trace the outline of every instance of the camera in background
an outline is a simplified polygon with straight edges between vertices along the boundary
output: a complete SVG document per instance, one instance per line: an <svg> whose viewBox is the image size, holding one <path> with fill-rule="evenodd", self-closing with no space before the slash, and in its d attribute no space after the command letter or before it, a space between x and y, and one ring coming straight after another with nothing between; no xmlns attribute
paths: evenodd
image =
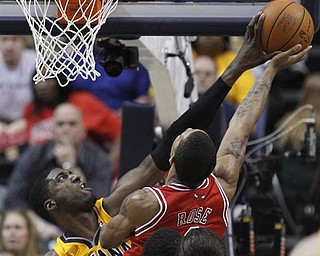
<svg viewBox="0 0 320 256"><path fill-rule="evenodd" d="M103 38L98 40L97 45L103 49L104 53L104 61L100 64L102 64L107 74L112 77L116 77L120 75L123 69L137 69L139 61L139 54L138 47L128 46L122 43L121 43L119 39L109 38Z"/></svg>

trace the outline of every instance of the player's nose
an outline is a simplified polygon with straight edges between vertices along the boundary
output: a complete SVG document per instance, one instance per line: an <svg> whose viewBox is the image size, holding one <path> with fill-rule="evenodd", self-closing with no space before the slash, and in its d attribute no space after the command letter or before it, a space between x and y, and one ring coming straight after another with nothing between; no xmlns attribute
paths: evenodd
<svg viewBox="0 0 320 256"><path fill-rule="evenodd" d="M69 177L69 178L73 183L78 182L82 181L81 180L81 177L79 175L72 173L71 173Z"/></svg>

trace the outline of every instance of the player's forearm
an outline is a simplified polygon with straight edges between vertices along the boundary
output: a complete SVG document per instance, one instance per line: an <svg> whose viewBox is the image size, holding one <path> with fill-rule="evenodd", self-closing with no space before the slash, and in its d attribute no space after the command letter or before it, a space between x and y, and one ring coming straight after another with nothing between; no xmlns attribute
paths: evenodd
<svg viewBox="0 0 320 256"><path fill-rule="evenodd" d="M221 76L221 78L228 86L232 87L232 86L237 80L247 69L246 67L240 66L240 65L235 58L226 69Z"/></svg>
<svg viewBox="0 0 320 256"><path fill-rule="evenodd" d="M100 233L99 240L102 247L107 249L110 248L114 248L118 247L121 243L129 239L133 232L134 228L131 228L130 224L128 222L125 217L120 214L118 214L118 215L112 218L107 224L102 226L100 230Z"/></svg>
<svg viewBox="0 0 320 256"><path fill-rule="evenodd" d="M244 160L244 156L247 142L252 131L257 121L261 115L267 99L271 86L272 80L275 74L272 70L266 70L260 79L258 79L245 98L238 107L229 124L229 127L222 141L217 154L218 161L215 170L216 177L220 179L225 192L230 200L233 197L236 191L241 166Z"/></svg>
<svg viewBox="0 0 320 256"><path fill-rule="evenodd" d="M276 70L271 67L267 67L263 75L258 79L245 98L240 104L237 109L233 117L230 122L230 126L234 126L241 130L248 135L252 132L252 130L259 119L262 113L267 101L270 89L271 89L272 82L276 74Z"/></svg>
<svg viewBox="0 0 320 256"><path fill-rule="evenodd" d="M116 230L110 228L106 226L101 229L99 240L100 240L101 247L107 249L111 248L115 248L119 246L124 241L128 239L128 237L121 237Z"/></svg>

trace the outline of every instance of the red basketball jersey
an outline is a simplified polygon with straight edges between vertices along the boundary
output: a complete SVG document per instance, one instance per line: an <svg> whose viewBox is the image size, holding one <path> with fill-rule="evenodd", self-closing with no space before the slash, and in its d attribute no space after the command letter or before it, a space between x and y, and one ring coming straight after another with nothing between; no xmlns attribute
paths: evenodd
<svg viewBox="0 0 320 256"><path fill-rule="evenodd" d="M131 249L125 252L126 256L132 255L141 256L143 245L147 238L149 238L152 233L162 227L170 227L178 230L180 234L184 236L190 229L200 227L207 228L214 231L221 237L222 237L226 229L228 221L227 217L227 213L229 206L229 201L217 179L211 174L200 186L194 189L189 188L181 184L175 183L162 186L148 187L155 195L160 205L160 209L153 219L139 227L135 231L135 236L131 238Z"/></svg>

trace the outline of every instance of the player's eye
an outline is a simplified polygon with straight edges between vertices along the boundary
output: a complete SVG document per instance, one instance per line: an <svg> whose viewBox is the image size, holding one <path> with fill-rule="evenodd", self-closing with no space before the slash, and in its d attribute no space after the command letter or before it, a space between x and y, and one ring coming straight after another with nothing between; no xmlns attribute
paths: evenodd
<svg viewBox="0 0 320 256"><path fill-rule="evenodd" d="M58 182L61 182L65 180L66 179L65 175L59 175L58 180Z"/></svg>

